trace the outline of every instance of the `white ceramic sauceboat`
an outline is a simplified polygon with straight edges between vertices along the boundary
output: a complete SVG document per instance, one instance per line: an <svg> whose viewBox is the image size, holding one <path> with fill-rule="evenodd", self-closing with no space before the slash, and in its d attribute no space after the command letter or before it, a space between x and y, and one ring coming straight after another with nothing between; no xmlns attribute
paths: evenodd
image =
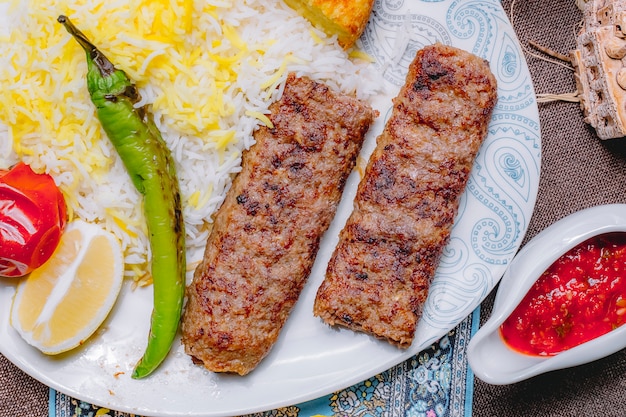
<svg viewBox="0 0 626 417"><path fill-rule="evenodd" d="M537 279L560 257L574 247L592 237L611 232L626 232L626 204L615 204L598 206L580 211L560 220L544 230L523 247L513 260L504 275L498 288L491 316L471 340L468 349L468 359L470 367L478 378L488 383L500 385L518 382L546 372L575 366L602 358L626 347L626 326L621 326L606 334L567 350L553 356L536 356L519 353L508 346L501 336L499 328L519 304Z"/></svg>

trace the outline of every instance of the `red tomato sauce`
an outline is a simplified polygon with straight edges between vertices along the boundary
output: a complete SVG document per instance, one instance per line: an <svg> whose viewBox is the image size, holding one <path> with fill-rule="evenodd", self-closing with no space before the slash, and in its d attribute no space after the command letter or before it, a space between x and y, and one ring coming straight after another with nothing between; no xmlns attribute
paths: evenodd
<svg viewBox="0 0 626 417"><path fill-rule="evenodd" d="M607 333L626 322L626 233L611 233L594 237L580 244L556 260L540 277L531 288L520 304L500 327L501 336L510 347L525 354L544 356L551 356Z"/></svg>

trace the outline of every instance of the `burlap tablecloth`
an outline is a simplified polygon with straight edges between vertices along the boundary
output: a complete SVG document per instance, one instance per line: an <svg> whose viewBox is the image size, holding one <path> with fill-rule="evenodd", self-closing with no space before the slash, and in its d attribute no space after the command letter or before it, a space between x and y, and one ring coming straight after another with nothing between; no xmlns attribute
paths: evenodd
<svg viewBox="0 0 626 417"><path fill-rule="evenodd" d="M542 165L538 199L526 238L530 238L560 218L584 208L607 203L626 203L626 139L602 142L598 139L593 130L585 125L578 103L553 102L539 106L542 132ZM473 401L473 415L481 416L626 416L626 350L593 363L540 376L524 382L506 386L491 386L476 379ZM527 46L529 39L564 55L574 48L576 35L582 15L575 5L575 0L516 0L511 14L512 1L506 0L502 3L512 21L522 45ZM26 375L0 354L0 416L48 416L48 388ZM526 54L536 93L569 93L575 90L572 70ZM488 317L493 298L493 294L483 303L482 321Z"/></svg>
<svg viewBox="0 0 626 417"><path fill-rule="evenodd" d="M626 203L626 139L601 142L592 129L584 125L579 105L574 103L554 102L539 105L542 136L542 165L538 198L526 238L530 238L557 220L578 210L606 203ZM626 349L609 357L586 365L542 375L527 381L505 386L491 386L476 379L473 403L473 416L626 416ZM503 5L511 18L521 44L526 46L529 39L543 46L564 54L575 48L575 41L582 17L573 0L516 0L511 15L511 1L504 1ZM572 70L526 55L536 93L566 93L576 91ZM493 294L483 304L481 320L487 319Z"/></svg>

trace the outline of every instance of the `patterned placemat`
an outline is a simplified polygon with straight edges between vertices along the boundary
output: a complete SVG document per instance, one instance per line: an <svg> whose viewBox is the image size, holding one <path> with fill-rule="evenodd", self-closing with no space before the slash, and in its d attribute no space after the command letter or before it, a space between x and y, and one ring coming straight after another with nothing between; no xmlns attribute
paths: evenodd
<svg viewBox="0 0 626 417"><path fill-rule="evenodd" d="M472 415L473 374L466 364L466 348L470 338L476 330L479 320L479 307L472 314L432 346L391 369L374 376L360 383L315 400L291 406L249 415L248 417L362 416L381 417L468 417ZM50 394L50 417L94 417L98 416L121 417L132 417L136 415L119 412L81 401L51 389Z"/></svg>

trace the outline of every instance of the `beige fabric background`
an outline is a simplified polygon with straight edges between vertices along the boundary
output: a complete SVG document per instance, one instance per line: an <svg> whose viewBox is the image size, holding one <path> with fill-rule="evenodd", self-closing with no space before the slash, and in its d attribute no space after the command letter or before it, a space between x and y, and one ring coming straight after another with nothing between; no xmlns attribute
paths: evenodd
<svg viewBox="0 0 626 417"><path fill-rule="evenodd" d="M526 239L530 238L560 218L581 209L607 203L626 203L626 138L604 142L598 140L593 130L584 125L578 104L559 102L539 105L542 136L542 166L538 198ZM626 351L621 351L607 358L586 365L542 375L527 381L507 386L491 386L476 379L473 406L474 416L626 416ZM564 54L575 48L575 41L582 15L575 5L575 0L516 0L511 14L511 0L504 0L503 5L512 20L521 44L526 45L528 40L533 40L541 45ZM527 55L527 61L532 75L536 93L564 93L576 91L571 70ZM490 304L493 300L493 295L484 303L481 320L488 318Z"/></svg>
<svg viewBox="0 0 626 417"><path fill-rule="evenodd" d="M38 382L22 372L0 354L0 416L5 417L43 417L48 415L48 397L49 389L44 385Z"/></svg>
<svg viewBox="0 0 626 417"><path fill-rule="evenodd" d="M582 114L577 104L557 102L540 105L542 140L542 167L538 199L526 238L530 238L560 218L584 208L607 203L626 203L626 139L603 142L597 139L592 129L583 124ZM622 351L607 358L590 364L537 377L525 382L507 386L493 386L475 380L474 416L625 416L626 410L626 351ZM533 40L546 47L564 54L574 48L576 35L582 15L575 5L575 0L517 0L514 6L513 22L521 43L526 46L528 40ZM27 376L0 354L0 416L48 416L48 388ZM572 70L526 55L537 93L567 93L575 90ZM493 299L493 294L484 303L483 320L487 319ZM510 16L511 0L505 0L502 5Z"/></svg>

